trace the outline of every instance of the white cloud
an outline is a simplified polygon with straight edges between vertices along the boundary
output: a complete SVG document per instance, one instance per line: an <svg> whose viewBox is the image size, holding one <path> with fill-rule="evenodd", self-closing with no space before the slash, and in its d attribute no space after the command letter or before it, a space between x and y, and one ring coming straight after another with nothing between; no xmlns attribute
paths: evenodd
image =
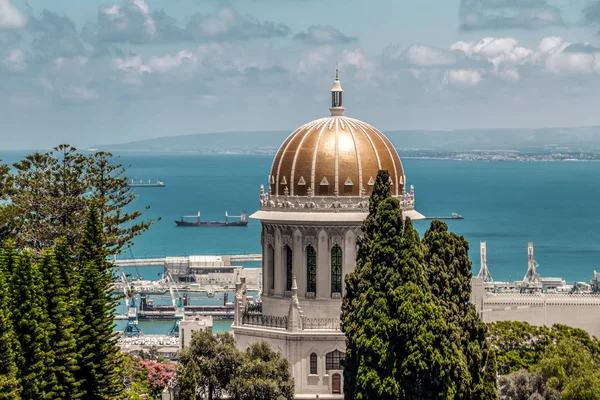
<svg viewBox="0 0 600 400"><path fill-rule="evenodd" d="M189 51L183 50L179 51L173 55L167 55L163 57L153 56L150 59L147 65L148 70L152 72L156 71L157 72L163 73L180 66L186 62L190 62L194 64L197 62L197 57Z"/></svg>
<svg viewBox="0 0 600 400"><path fill-rule="evenodd" d="M298 72L306 74L314 71L318 69L323 65L331 62L331 57L333 53L333 48L330 46L322 46L304 52L298 63L297 68Z"/></svg>
<svg viewBox="0 0 600 400"><path fill-rule="evenodd" d="M18 29L23 27L27 23L27 19L11 2L11 0L0 0L0 30L5 29Z"/></svg>
<svg viewBox="0 0 600 400"><path fill-rule="evenodd" d="M77 86L71 86L66 89L63 93L63 97L68 100L79 101L89 101L94 100L98 98L98 94L96 91L89 89L85 87Z"/></svg>
<svg viewBox="0 0 600 400"><path fill-rule="evenodd" d="M446 72L444 76L444 83L447 84L456 85L475 86L482 80L482 76L481 72L473 69L453 69Z"/></svg>
<svg viewBox="0 0 600 400"><path fill-rule="evenodd" d="M2 59L2 63L5 67L7 69L14 72L23 72L27 71L28 67L26 60L26 55L24 51L20 49L11 49L6 56Z"/></svg>
<svg viewBox="0 0 600 400"><path fill-rule="evenodd" d="M406 56L409 63L416 66L428 67L431 66L444 66L456 63L455 57L447 51L429 46L419 45L411 45L406 51Z"/></svg>

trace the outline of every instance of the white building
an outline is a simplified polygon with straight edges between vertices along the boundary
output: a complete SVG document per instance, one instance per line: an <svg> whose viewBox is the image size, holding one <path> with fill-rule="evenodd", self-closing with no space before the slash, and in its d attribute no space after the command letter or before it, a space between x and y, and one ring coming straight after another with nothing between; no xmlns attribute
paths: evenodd
<svg viewBox="0 0 600 400"><path fill-rule="evenodd" d="M212 333L213 321L212 316L194 316L192 317L186 317L180 322L179 327L179 347L180 349L184 347L189 346L192 338L193 333L196 331L207 331Z"/></svg>
<svg viewBox="0 0 600 400"><path fill-rule="evenodd" d="M414 219L424 218L414 208L415 197L413 187L406 193L406 179L401 161L391 142L379 131L366 123L344 116L341 85L336 72L336 78L332 90L331 116L308 123L295 130L284 142L276 154L268 178L268 189L260 189L260 209L250 217L262 222L261 242L263 249L262 303L257 305L247 303L245 278L240 278L236 286L236 313L232 327L238 348L243 349L255 342L267 341L289 359L296 386L296 399L343 399L343 375L340 364L345 355L345 338L340 329L341 298L344 291L344 276L355 268L357 235L368 212L368 201L379 170L389 171L392 195L400 201L404 214Z"/></svg>

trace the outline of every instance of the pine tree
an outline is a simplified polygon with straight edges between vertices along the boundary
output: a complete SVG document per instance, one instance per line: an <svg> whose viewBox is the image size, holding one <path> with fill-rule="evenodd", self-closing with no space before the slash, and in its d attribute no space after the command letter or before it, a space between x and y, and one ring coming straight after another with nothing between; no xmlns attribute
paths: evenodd
<svg viewBox="0 0 600 400"><path fill-rule="evenodd" d="M196 364L192 358L186 365L184 374L180 389L180 393L179 400L196 400L197 384L196 377L198 373L197 369Z"/></svg>
<svg viewBox="0 0 600 400"><path fill-rule="evenodd" d="M433 221L429 229L424 235L423 244L426 250L425 261L427 266L428 278L432 292L443 309L445 319L457 327L454 333L454 340L460 343L467 360L468 370L463 372L457 372L454 378L460 388L458 398L465 399L496 399L495 357L491 354L493 350L486 340L486 328L484 323L480 321L475 309L469 302L471 287L471 262L468 256L469 243L462 237L448 231L448 225L441 221Z"/></svg>
<svg viewBox="0 0 600 400"><path fill-rule="evenodd" d="M86 400L101 400L117 398L122 391L119 374L122 361L113 330L114 326L113 315L116 304L109 292L112 277L105 256L105 252L103 248L102 229L96 207L91 207L88 213L85 230L79 257L80 267L80 280L78 290L78 307L81 318L77 331L78 361L79 369L76 374L76 379Z"/></svg>
<svg viewBox="0 0 600 400"><path fill-rule="evenodd" d="M19 380L17 375L18 371L15 360L16 354L19 349L14 333L11 316L8 293L8 286L5 279L6 273L4 251L0 250L0 361L0 393L0 400L20 400L20 391Z"/></svg>
<svg viewBox="0 0 600 400"><path fill-rule="evenodd" d="M55 373L50 367L54 362L54 356L51 349L47 332L48 326L48 321L43 302L44 300L41 275L36 264L32 263L30 254L24 254L19 256L13 255L9 256L17 261L11 277L11 297L12 321L19 350L16 361L22 386L22 398L32 400L57 398L54 392L56 385L56 378Z"/></svg>
<svg viewBox="0 0 600 400"><path fill-rule="evenodd" d="M73 333L74 327L74 320L70 310L70 287L66 286L61 275L61 269L56 260L53 252L45 251L40 264L44 282L44 294L48 324L47 333L54 352L54 363L51 367L57 378L57 385L55 391L56 397L65 400L76 399L80 397L74 375L77 368L76 356L77 350L75 338Z"/></svg>

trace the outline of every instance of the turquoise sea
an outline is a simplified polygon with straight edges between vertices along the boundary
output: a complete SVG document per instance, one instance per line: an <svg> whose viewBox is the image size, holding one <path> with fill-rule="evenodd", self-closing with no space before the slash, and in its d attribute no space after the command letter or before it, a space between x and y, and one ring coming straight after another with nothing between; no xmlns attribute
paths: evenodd
<svg viewBox="0 0 600 400"><path fill-rule="evenodd" d="M564 277L568 283L591 280L594 269L600 269L600 178L600 162L500 162L403 159L407 182L415 186L417 211L429 216L448 215L455 211L465 216L464 220L447 221L453 231L463 235L470 241L474 274L479 270L479 240L487 241L488 263L495 280L522 279L527 267L526 245L528 241L534 241L540 275ZM273 156L126 153L120 156L120 161L128 167L128 175L135 179L162 179L167 186L163 188L134 188L139 195L133 206L140 209L149 204L152 208L144 214L149 218L163 218L140 236L127 256L135 258L198 254L239 254L260 252L260 223L252 220L246 228L177 228L174 221L182 215L193 215L200 211L203 219L223 220L225 211L238 216L242 209L250 213L257 209L260 184L266 183ZM140 268L141 274L148 279L156 278L161 268ZM10 163L22 158L22 153L0 153L3 162ZM416 221L415 225L421 234L427 229L430 221Z"/></svg>
<svg viewBox="0 0 600 400"><path fill-rule="evenodd" d="M591 280L595 268L600 269L600 208L600 162L500 162L403 159L408 184L415 185L417 211L429 216L449 215L455 211L465 216L464 220L447 221L452 231L464 235L470 243L474 274L479 271L479 240L487 240L488 264L495 280L523 279L527 266L526 246L528 241L534 241L536 259L540 265L538 271L543 276L563 277L568 283ZM260 223L252 219L246 228L177 228L174 221L182 215L193 215L200 211L204 220L223 220L225 211L237 216L243 210L251 213L257 209L260 185L266 183L273 156L265 156L126 153L120 156L120 161L128 167L128 176L137 180L164 180L165 188L134 188L139 195L131 207L142 209L148 204L152 208L144 214L149 218L163 218L135 240L135 245L124 257L159 257L180 255L260 253ZM166 333L173 322L140 321L140 327L144 333ZM139 269L127 268L125 272L156 280L163 267L144 267ZM23 154L13 153L0 154L2 161L8 164L20 159ZM214 321L214 331L229 330L231 321ZM422 235L430 221L415 221L415 226ZM118 320L116 329L121 330L126 322ZM248 263L247 267L257 267L260 263ZM124 306L116 311L124 314Z"/></svg>

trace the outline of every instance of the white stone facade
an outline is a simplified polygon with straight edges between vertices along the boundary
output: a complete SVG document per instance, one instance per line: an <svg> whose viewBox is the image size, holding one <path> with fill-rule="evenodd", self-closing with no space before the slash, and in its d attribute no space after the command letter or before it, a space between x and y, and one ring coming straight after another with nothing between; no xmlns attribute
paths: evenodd
<svg viewBox="0 0 600 400"><path fill-rule="evenodd" d="M358 238L362 224L368 213L369 199L379 170L388 170L392 196L398 200L404 216L414 219L424 218L415 208L415 192L413 186L408 186L400 158L393 146L382 133L370 125L343 116L342 91L337 74L332 94L331 116L308 123L294 131L284 142L275 156L268 180L267 190L261 185L259 201L260 209L250 217L260 220L262 225L261 241L263 253L262 296L260 304L249 304L247 300L247 280L242 275L236 284L235 315L232 328L238 348L243 350L253 343L265 341L290 361L296 399L343 399L343 376L341 364L345 354L345 338L340 325L341 304L345 286L344 277L355 268Z"/></svg>
<svg viewBox="0 0 600 400"><path fill-rule="evenodd" d="M340 330L341 296L345 289L344 276L352 271L355 265L357 247L356 242L360 229L360 224L318 223L296 223L292 220L285 224L264 220L262 236L263 254L263 293L260 307L246 304L246 285L242 276L236 288L236 315L232 327L238 348L243 349L255 342L266 341L290 361L292 372L296 385L296 398L301 399L332 399L343 399L343 375L339 362L345 351L345 336Z"/></svg>

